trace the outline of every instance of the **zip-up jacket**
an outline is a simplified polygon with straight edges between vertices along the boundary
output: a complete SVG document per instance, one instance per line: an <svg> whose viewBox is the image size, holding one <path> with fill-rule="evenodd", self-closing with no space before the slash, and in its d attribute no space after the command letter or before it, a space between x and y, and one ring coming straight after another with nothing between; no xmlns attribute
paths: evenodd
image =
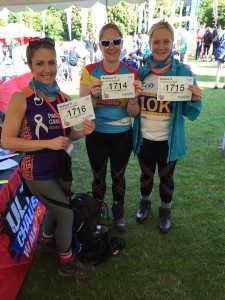
<svg viewBox="0 0 225 300"><path fill-rule="evenodd" d="M186 144L184 122L184 117L186 117L190 120L195 120L201 112L202 106L202 101L174 101L173 103L172 114L169 126L169 132L168 141L169 149L168 154L167 161L173 161L185 156L186 154ZM176 59L172 59L172 68L166 72L164 76L194 76L194 75L188 66L180 62ZM143 141L143 137L141 131L140 125L141 125L140 115L135 118L133 124L133 148L134 154L138 154L140 150L140 146ZM150 73L150 66L147 62L143 67L139 68L138 73L140 79L143 83L144 78ZM195 78L194 79L194 85L197 85Z"/></svg>

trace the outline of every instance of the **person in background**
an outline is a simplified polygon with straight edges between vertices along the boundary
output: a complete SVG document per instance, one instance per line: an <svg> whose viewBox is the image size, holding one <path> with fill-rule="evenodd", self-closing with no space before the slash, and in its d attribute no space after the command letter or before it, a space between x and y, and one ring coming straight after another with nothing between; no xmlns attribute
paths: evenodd
<svg viewBox="0 0 225 300"><path fill-rule="evenodd" d="M165 233L169 232L171 228L171 211L174 188L174 181L173 176L177 160L186 155L186 148L184 124L184 116L193 121L197 118L201 110L201 92L194 79L194 84L187 87L192 93L191 101L157 101L158 87L158 76L194 76L188 67L173 57L172 50L174 39L174 33L173 29L169 23L165 21L161 21L152 26L149 33L149 45L151 50L151 54L144 66L138 69L138 73L144 87L144 91L139 98L139 103L140 115L135 118L133 127L134 137L134 153L138 154L138 158L141 170L140 185L140 198L139 207L136 213L136 218L138 222L142 222L146 220L151 206L154 175L157 167L160 182L159 189L160 200L158 226L160 232Z"/></svg>
<svg viewBox="0 0 225 300"><path fill-rule="evenodd" d="M94 45L94 40L92 36L90 35L89 37L85 37L83 40L85 43L86 48L89 54L89 62L92 63L94 62L94 52L95 54Z"/></svg>
<svg viewBox="0 0 225 300"><path fill-rule="evenodd" d="M208 59L209 55L210 45L211 47L212 41L212 34L209 27L207 27L206 30L205 34L203 36L203 53L202 57L203 61Z"/></svg>
<svg viewBox="0 0 225 300"><path fill-rule="evenodd" d="M221 29L221 25L219 19L215 24L215 28L213 29L212 36L212 45L213 47L212 52L212 56L211 60L212 62L215 58L215 50L217 46L217 41L215 39L217 35L218 31L219 30Z"/></svg>
<svg viewBox="0 0 225 300"><path fill-rule="evenodd" d="M63 128L57 107L57 104L69 100L69 97L61 92L55 80L57 73L57 68L55 44L53 39L47 37L43 38L33 38L30 40L26 50L27 62L33 74L33 78L26 88L13 94L10 101L3 126L1 140L3 148L25 152L21 160L20 167L23 177L31 193L39 199L46 207L47 211L44 223L43 237L41 239L42 245L52 247L56 244L59 257L59 266L58 271L61 276L79 278L90 277L93 273L95 268L91 265L81 263L72 251L71 245L72 241L73 210L69 208L69 199L68 197L71 193L72 176L71 163L71 154L69 150L73 147L71 142L87 135L93 131L94 125L93 121L84 120L82 123L83 129L77 131L72 128Z"/></svg>
<svg viewBox="0 0 225 300"><path fill-rule="evenodd" d="M215 54L214 52L215 59L217 62L217 69L216 74L215 85L213 89L218 89L219 87L219 83L221 75L223 65L225 61L225 29L224 31L218 22L219 28L218 26L217 34L214 39L215 44L216 42ZM224 82L223 89L225 89L225 75L224 78Z"/></svg>
<svg viewBox="0 0 225 300"><path fill-rule="evenodd" d="M178 51L180 55L180 62L187 63L189 48L188 42L189 44L188 37L188 33L185 29L181 29L177 36L178 44Z"/></svg>
<svg viewBox="0 0 225 300"><path fill-rule="evenodd" d="M111 170L113 202L112 206L113 222L117 231L124 231L126 228L126 222L124 212L124 201L126 185L124 176L126 168L132 149L132 139L131 118L137 114L137 97L142 91L142 86L138 78L136 70L126 65L119 60L123 44L123 36L121 30L114 24L109 23L102 27L99 34L99 45L103 59L99 62L92 64L86 66L83 71L80 83L80 96L91 95L95 112L95 131L86 137L86 146L88 155L94 178L92 185L93 196L102 202L105 198L106 188L106 177L108 160L110 160ZM102 100L101 88L102 82L100 79L101 75L115 75L118 74L134 74L134 82L136 97L131 99L109 99L106 101Z"/></svg>
<svg viewBox="0 0 225 300"><path fill-rule="evenodd" d="M197 42L196 46L195 59L197 60L201 58L202 58L202 52L203 40L203 36L205 32L205 30L204 25L200 25L200 26L197 30Z"/></svg>

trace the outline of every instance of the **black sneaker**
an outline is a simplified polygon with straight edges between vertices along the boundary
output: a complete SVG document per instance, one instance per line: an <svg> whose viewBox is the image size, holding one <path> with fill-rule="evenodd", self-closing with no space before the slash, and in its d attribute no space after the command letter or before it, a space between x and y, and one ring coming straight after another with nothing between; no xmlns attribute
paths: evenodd
<svg viewBox="0 0 225 300"><path fill-rule="evenodd" d="M216 84L213 88L214 90L219 88L218 87Z"/></svg>
<svg viewBox="0 0 225 300"><path fill-rule="evenodd" d="M105 204L106 203L101 202L99 205L99 210L100 214L102 217L106 215L107 214L107 210Z"/></svg>
<svg viewBox="0 0 225 300"><path fill-rule="evenodd" d="M126 226L126 221L124 217L120 217L122 218L114 218L114 221L113 221L115 229L119 232L122 232L126 230L127 224Z"/></svg>
<svg viewBox="0 0 225 300"><path fill-rule="evenodd" d="M137 222L141 223L143 222L147 219L148 215L151 205L151 201L147 200L141 200L140 203L139 208L136 213L136 218Z"/></svg>
<svg viewBox="0 0 225 300"><path fill-rule="evenodd" d="M90 277L94 272L95 270L94 266L92 264L88 264L80 262L76 257L73 257L72 259L67 262L60 262L60 264L58 270L59 275L65 277L71 277L79 279Z"/></svg>
<svg viewBox="0 0 225 300"><path fill-rule="evenodd" d="M171 229L171 209L169 208L160 207L159 210L159 217L158 226L161 233L168 233Z"/></svg>

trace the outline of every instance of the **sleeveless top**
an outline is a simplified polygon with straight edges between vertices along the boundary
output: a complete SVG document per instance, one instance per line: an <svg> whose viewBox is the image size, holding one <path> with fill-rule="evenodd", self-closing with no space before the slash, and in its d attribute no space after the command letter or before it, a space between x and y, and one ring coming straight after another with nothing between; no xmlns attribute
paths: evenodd
<svg viewBox="0 0 225 300"><path fill-rule="evenodd" d="M26 104L27 106L21 128L21 138L29 140L47 140L55 138L62 135L69 136L71 129L69 128L63 130L59 116L55 114L53 109L48 105L47 100L42 101L36 100L34 92L30 87L27 87L22 90L26 96ZM47 148L39 151L26 152L21 160L20 165L23 177L28 180L49 180L57 177L62 163L62 157L68 156L67 161L71 163L71 159L65 150L52 150ZM62 103L64 100L63 94L59 94L54 101L50 103L58 113L57 104Z"/></svg>

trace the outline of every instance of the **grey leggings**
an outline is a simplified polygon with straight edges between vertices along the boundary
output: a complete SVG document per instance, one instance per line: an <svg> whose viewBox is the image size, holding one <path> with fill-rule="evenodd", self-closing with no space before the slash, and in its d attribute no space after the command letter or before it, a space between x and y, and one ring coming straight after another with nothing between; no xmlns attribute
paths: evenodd
<svg viewBox="0 0 225 300"><path fill-rule="evenodd" d="M72 210L67 208L62 207L53 202L55 201L67 204L70 202L66 196L71 187L71 182L65 182L59 179L55 180L53 179L44 181L26 180L27 185L33 195L35 196L46 206L47 210L44 222L44 234L48 236L55 235L56 243L59 254L63 254L69 250L71 246L72 236L73 214Z"/></svg>

